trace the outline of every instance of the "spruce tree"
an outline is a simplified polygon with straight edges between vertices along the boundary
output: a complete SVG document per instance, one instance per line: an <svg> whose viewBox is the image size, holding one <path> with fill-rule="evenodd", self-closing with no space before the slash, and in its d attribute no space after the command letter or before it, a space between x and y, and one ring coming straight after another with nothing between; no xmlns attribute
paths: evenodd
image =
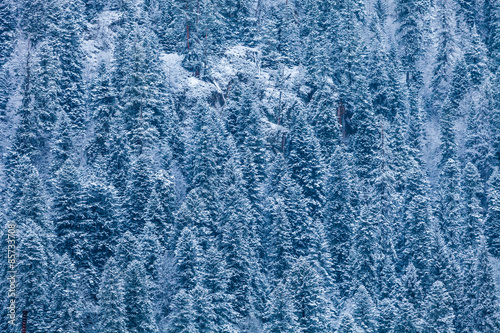
<svg viewBox="0 0 500 333"><path fill-rule="evenodd" d="M500 228L497 222L499 221L500 217L500 175L499 170L495 168L488 182L488 208L485 226L488 243L488 247L491 253L496 257L500 257Z"/></svg>
<svg viewBox="0 0 500 333"><path fill-rule="evenodd" d="M56 256L55 267L56 274L52 278L50 289L51 293L51 299L50 312L51 316L50 331L60 333L65 332L72 333L81 332L82 328L82 308L81 295L78 286L78 280L79 276L72 261L66 253L60 257Z"/></svg>
<svg viewBox="0 0 500 333"><path fill-rule="evenodd" d="M266 323L264 331L269 333L288 332L296 331L298 330L296 314L295 313L294 304L289 291L287 290L285 285L281 282L280 282L270 295L270 305L267 316L268 323Z"/></svg>
<svg viewBox="0 0 500 333"><path fill-rule="evenodd" d="M101 315L101 319L98 325L100 330L112 333L120 333L126 331L126 317L124 301L124 284L123 275L114 259L110 257L103 270L103 275L100 282L98 297L98 302Z"/></svg>
<svg viewBox="0 0 500 333"><path fill-rule="evenodd" d="M481 232L484 228L484 217L480 203L482 192L479 173L477 169L470 161L465 167L463 174L462 188L463 190L464 210L463 214L464 218L464 231L462 244L465 246L471 246L475 247L478 243Z"/></svg>
<svg viewBox="0 0 500 333"><path fill-rule="evenodd" d="M82 252L83 239L82 229L84 218L84 211L82 205L82 197L83 193L79 175L74 165L72 159L68 159L56 173L55 191L55 195L53 203L53 220L56 239L56 249L61 254L67 253L74 262L78 268L83 261Z"/></svg>
<svg viewBox="0 0 500 333"><path fill-rule="evenodd" d="M125 274L125 293L124 298L126 318L126 326L129 332L140 333L154 333L159 332L154 319L153 307L149 290L149 286L150 280L145 271L143 264L136 260L129 263Z"/></svg>
<svg viewBox="0 0 500 333"><path fill-rule="evenodd" d="M50 263L44 239L47 235L45 231L28 219L21 224L17 224L18 233L23 235L17 245L16 277L18 282L16 286L16 308L28 311L30 323L30 330L37 333L48 332L50 323L49 314L51 305L49 292L49 267ZM21 327L19 317L16 322L16 331L20 331Z"/></svg>
<svg viewBox="0 0 500 333"><path fill-rule="evenodd" d="M290 275L290 279L288 287L292 294L296 316L297 316L299 331L311 332L311 333L327 331L330 327L330 308L325 296L325 291L323 287L323 282L313 266L306 259L302 258L296 261Z"/></svg>
<svg viewBox="0 0 500 333"><path fill-rule="evenodd" d="M14 9L12 5L9 1L3 1L0 5L0 43L1 47L0 58L0 69L7 62L13 49L13 45L15 34L15 22Z"/></svg>
<svg viewBox="0 0 500 333"><path fill-rule="evenodd" d="M441 281L437 281L433 283L424 303L426 304L425 331L434 332L447 332L451 333L455 332L454 325L454 312L450 295L447 293L446 289Z"/></svg>
<svg viewBox="0 0 500 333"><path fill-rule="evenodd" d="M364 332L377 332L378 318L378 314L372 299L365 287L362 285L360 285L357 290L354 296L354 304L353 317L355 321L357 326Z"/></svg>

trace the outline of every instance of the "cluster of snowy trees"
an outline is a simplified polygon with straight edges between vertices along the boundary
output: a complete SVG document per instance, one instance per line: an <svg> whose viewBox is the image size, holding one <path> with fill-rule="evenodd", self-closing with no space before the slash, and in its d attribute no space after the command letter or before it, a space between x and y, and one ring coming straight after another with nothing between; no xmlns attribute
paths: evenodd
<svg viewBox="0 0 500 333"><path fill-rule="evenodd" d="M20 310L28 310L28 332L184 333L207 332L448 332L500 332L500 311L495 283L500 257L500 0L275 0L0 0L0 170L1 210L0 331L20 332ZM17 224L17 326L8 325L7 222ZM164 55L178 55L190 83L179 88L171 83L184 77L167 77ZM251 71L242 56L222 77L218 67L234 49L253 57ZM212 86L210 93L196 89Z"/></svg>

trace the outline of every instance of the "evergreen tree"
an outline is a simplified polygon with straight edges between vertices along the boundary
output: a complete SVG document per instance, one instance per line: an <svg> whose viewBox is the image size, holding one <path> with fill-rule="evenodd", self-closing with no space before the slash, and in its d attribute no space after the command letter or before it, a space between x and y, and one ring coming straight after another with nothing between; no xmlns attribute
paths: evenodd
<svg viewBox="0 0 500 333"><path fill-rule="evenodd" d="M73 138L70 121L68 117L64 111L61 111L57 116L57 121L55 129L54 141L52 144L51 150L53 155L52 166L52 171L55 172L59 170L66 162L71 161L74 147L73 142Z"/></svg>
<svg viewBox="0 0 500 333"><path fill-rule="evenodd" d="M0 5L0 43L1 47L0 58L0 69L7 62L13 49L13 44L15 37L15 19L14 12L12 4L8 1L3 1Z"/></svg>
<svg viewBox="0 0 500 333"><path fill-rule="evenodd" d="M297 321L293 301L289 292L284 284L280 282L273 291L270 296L270 306L268 310L267 318L268 322L265 327L264 331L270 333L287 332L298 331Z"/></svg>
<svg viewBox="0 0 500 333"><path fill-rule="evenodd" d="M195 328L193 309L193 300L191 295L186 290L182 289L175 295L173 303L173 307L172 316L170 320L168 325L167 332L172 333L195 333L199 331Z"/></svg>
<svg viewBox="0 0 500 333"><path fill-rule="evenodd" d="M125 293L124 298L126 318L126 326L129 332L138 333L147 333L158 332L158 329L154 320L153 309L151 300L151 296L149 293L149 285L150 281L145 271L143 264L137 260L133 260L129 264L125 273Z"/></svg>
<svg viewBox="0 0 500 333"><path fill-rule="evenodd" d="M495 169L489 179L488 184L488 210L486 220L486 233L488 242L488 246L491 253L492 254L497 257L500 257L500 228L497 222L500 217L500 191L498 190L500 187L500 174L498 170L499 169Z"/></svg>
<svg viewBox="0 0 500 333"><path fill-rule="evenodd" d="M488 65L487 63L486 56L487 51L475 27L472 28L470 39L469 37L470 42L464 53L464 58L467 65L467 71L470 84L472 87L477 88L482 84L485 77Z"/></svg>
<svg viewBox="0 0 500 333"><path fill-rule="evenodd" d="M354 296L354 304L353 317L358 327L364 332L377 332L378 316L375 306L371 297L366 289L363 285L360 285L356 292Z"/></svg>
<svg viewBox="0 0 500 333"><path fill-rule="evenodd" d="M435 60L431 85L432 92L430 97L432 105L430 106L434 115L439 114L443 102L447 95L450 88L450 78L452 77L453 63L456 45L453 28L454 18L454 13L450 3L448 0L442 0L436 5L438 6L439 28L437 38L437 52Z"/></svg>
<svg viewBox="0 0 500 333"><path fill-rule="evenodd" d="M64 332L72 333L81 332L82 328L82 303L80 299L78 284L78 274L71 260L66 253L55 261L55 269L56 273L52 278L52 285L50 286L51 294L51 301L50 310L51 316L50 331L59 333Z"/></svg>
<svg viewBox="0 0 500 333"><path fill-rule="evenodd" d="M153 186L146 210L146 221L151 222L154 226L161 246L165 248L172 249L174 238L174 213L176 201L174 185L174 179L165 170L160 170L153 178Z"/></svg>
<svg viewBox="0 0 500 333"><path fill-rule="evenodd" d="M440 198L438 214L438 220L446 242L452 247L456 248L460 242L459 240L462 236L463 232L462 209L463 207L461 198L463 194L460 187L460 172L456 161L450 158L443 167L440 177L441 185Z"/></svg>
<svg viewBox="0 0 500 333"><path fill-rule="evenodd" d="M343 285L350 279L346 264L349 256L349 249L353 235L353 214L351 202L353 195L350 170L347 164L349 155L343 145L336 148L334 153L327 173L328 177L326 181L325 192L326 199L323 213L326 232L330 245L334 278L339 285ZM345 289L344 285L341 290Z"/></svg>
<svg viewBox="0 0 500 333"><path fill-rule="evenodd" d="M426 315L425 332L447 332L451 333L455 331L453 323L454 319L454 311L451 305L451 299L444 286L441 281L435 281L432 286L429 293L426 298L425 305L426 303Z"/></svg>
<svg viewBox="0 0 500 333"><path fill-rule="evenodd" d="M340 324L336 332L337 333L353 333L357 331L353 317L350 314L346 313L348 314L344 314L341 318Z"/></svg>
<svg viewBox="0 0 500 333"><path fill-rule="evenodd" d="M93 161L99 156L107 156L109 153L111 137L112 133L111 132L113 119L116 115L117 102L116 99L116 92L112 84L110 74L104 63L100 63L97 76L91 90L91 100L88 102L93 113L91 117L93 120L95 125L94 132L95 139L91 142L86 151L89 161Z"/></svg>
<svg viewBox="0 0 500 333"><path fill-rule="evenodd" d="M369 291L373 293L376 292L376 287L378 284L377 278L380 263L378 262L381 255L380 250L380 245L377 240L380 234L380 230L370 214L367 207L363 206L360 213L359 219L353 235L351 255L349 259L351 278L354 283L354 286L361 285L365 288L364 284L366 284Z"/></svg>
<svg viewBox="0 0 500 333"><path fill-rule="evenodd" d="M95 270L95 274L99 274L102 270L104 266L113 253L114 246L116 245L116 237L118 225L117 221L118 217L116 210L117 208L115 191L112 187L106 186L102 179L91 177L87 182L83 189L83 195L82 202L84 213L82 224L80 227L85 245L82 248L82 257L86 261L85 265L86 269ZM92 288L94 292L92 294L96 295L98 288L98 277L92 279L96 283Z"/></svg>
<svg viewBox="0 0 500 333"><path fill-rule="evenodd" d="M451 86L447 98L443 104L441 118L441 152L442 156L441 161L441 166L445 164L450 158L456 158L457 151L456 142L455 126L459 110L460 103L466 91L468 83L464 61L458 60L453 71Z"/></svg>
<svg viewBox="0 0 500 333"><path fill-rule="evenodd" d="M17 252L16 275L17 282L16 289L16 308L28 311L30 320L30 330L37 333L48 332L50 321L48 317L50 304L50 298L48 294L49 280L48 272L49 270L49 259L45 240L46 232L28 219L21 224L17 224L18 233L23 235L20 240L17 246ZM21 330L20 319L16 320L16 332Z"/></svg>
<svg viewBox="0 0 500 333"><path fill-rule="evenodd" d="M396 33L398 37L402 51L402 65L406 74L406 84L418 87L422 84L422 79L420 71L417 66L418 62L423 58L424 50L424 37L423 16L428 12L429 3L424 0L401 0L396 3L396 11L398 26Z"/></svg>
<svg viewBox="0 0 500 333"><path fill-rule="evenodd" d="M56 239L56 249L61 254L67 253L78 268L83 260L82 246L84 242L82 238L82 227L84 219L84 213L82 205L82 197L83 193L81 184L78 173L71 159L68 159L56 173L55 194L53 205L53 220Z"/></svg>
<svg viewBox="0 0 500 333"><path fill-rule="evenodd" d="M492 71L495 71L498 67L497 63L500 58L500 26L499 22L500 14L500 2L493 0L485 1L484 5L486 6L485 15L487 33L487 37L486 42L488 49L490 55L493 61L492 67Z"/></svg>
<svg viewBox="0 0 500 333"><path fill-rule="evenodd" d="M383 298L378 305L379 310L378 325L378 332L382 333L383 332L392 332L396 324L396 320L395 318L397 313L397 309L395 305L397 303L395 299L389 298Z"/></svg>
<svg viewBox="0 0 500 333"><path fill-rule="evenodd" d="M120 333L126 331L126 316L124 302L124 280L116 262L113 258L110 258L103 269L103 275L100 282L98 298L98 302L100 309L101 319L98 325L100 330L112 333Z"/></svg>
<svg viewBox="0 0 500 333"><path fill-rule="evenodd" d="M56 26L52 26L53 31L51 32L56 40L55 50L59 57L61 68L60 93L61 106L68 116L71 123L71 128L76 129L82 129L85 121L84 96L84 91L82 75L84 66L83 61L84 60L81 37L83 28L83 12L84 8L81 1L73 1L63 0L57 9L59 16L60 24Z"/></svg>
<svg viewBox="0 0 500 333"><path fill-rule="evenodd" d="M311 213L313 218L317 217L324 202L323 185L323 175L322 171L324 168L318 141L315 137L312 127L307 122L305 118L305 112L299 112L296 122L291 130L290 138L288 142L288 161L292 177L302 189L303 194L305 198L307 207Z"/></svg>
<svg viewBox="0 0 500 333"><path fill-rule="evenodd" d="M127 186L125 201L126 215L128 220L128 224L121 226L126 230L132 231L137 230L142 230L145 223L145 215L149 197L151 196L152 186L152 182L151 167L152 161L149 156L141 153L131 167L129 179Z"/></svg>
<svg viewBox="0 0 500 333"><path fill-rule="evenodd" d="M61 110L60 94L61 94L59 83L61 78L61 70L59 60L53 46L52 41L42 42L37 51L37 66L35 66L33 75L34 107L37 111L37 117L40 125L41 147L47 149L49 143L52 138L55 125L57 120L57 116Z"/></svg>
<svg viewBox="0 0 500 333"><path fill-rule="evenodd" d="M464 203L464 210L463 214L464 218L464 232L462 244L465 246L471 246L475 247L477 245L481 232L484 228L484 218L480 204L480 201L482 193L480 182L480 176L478 170L470 161L465 167L463 174L463 179L462 188Z"/></svg>
<svg viewBox="0 0 500 333"><path fill-rule="evenodd" d="M321 279L314 267L305 259L302 258L297 260L290 274L289 288L292 294L296 316L297 316L299 331L312 332L326 332L330 327L330 308L326 299Z"/></svg>

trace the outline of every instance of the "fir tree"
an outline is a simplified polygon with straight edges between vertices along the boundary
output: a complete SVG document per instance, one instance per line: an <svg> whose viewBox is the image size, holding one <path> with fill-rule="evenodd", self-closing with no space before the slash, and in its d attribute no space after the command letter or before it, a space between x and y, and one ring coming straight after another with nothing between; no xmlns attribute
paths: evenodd
<svg viewBox="0 0 500 333"><path fill-rule="evenodd" d="M30 330L37 333L48 332L50 321L47 315L49 313L50 299L48 294L49 280L48 272L49 268L49 261L45 238L46 232L29 220L25 220L23 224L18 224L18 233L22 234L23 236L17 246L17 252L16 277L18 281L16 288L16 308L28 311L30 318ZM21 330L19 318L16 322L17 331Z"/></svg>
<svg viewBox="0 0 500 333"><path fill-rule="evenodd" d="M15 37L15 18L12 4L7 1L3 1L0 5L0 43L1 47L0 58L0 69L7 62L13 49L13 44Z"/></svg>
<svg viewBox="0 0 500 333"><path fill-rule="evenodd" d="M426 303L426 316L425 331L434 332L446 332L451 333L455 332L453 323L454 321L454 311L451 305L452 301L443 284L441 281L435 281L432 286L429 293L426 298L425 305Z"/></svg>
<svg viewBox="0 0 500 333"><path fill-rule="evenodd" d="M129 264L125 273L125 293L124 298L126 318L126 326L129 332L140 333L150 333L159 332L154 319L153 309L149 291L149 285L150 281L141 262L134 260Z"/></svg>
<svg viewBox="0 0 500 333"><path fill-rule="evenodd" d="M55 194L52 210L53 208L54 229L57 240L56 248L60 254L68 254L78 267L83 259L83 255L81 247L84 243L82 237L82 226L84 219L84 212L82 208L82 187L77 170L74 166L72 160L68 159L56 173Z"/></svg>
<svg viewBox="0 0 500 333"><path fill-rule="evenodd" d="M495 169L489 179L488 184L488 210L486 220L486 232L488 242L488 246L491 253L496 257L500 257L500 228L497 222L500 218L500 191L498 190L500 187L500 174L498 170L499 169Z"/></svg>
<svg viewBox="0 0 500 333"><path fill-rule="evenodd" d="M51 318L50 331L59 333L62 332L74 333L82 331L82 303L80 299L78 284L78 274L73 263L66 253L56 261L55 266L56 273L53 277L51 288L51 304L50 308Z"/></svg>
<svg viewBox="0 0 500 333"><path fill-rule="evenodd" d="M480 186L480 176L478 170L470 161L465 167L463 174L463 184L462 182L464 205L464 210L463 214L464 218L464 232L462 244L465 246L471 246L475 247L477 245L481 232L484 228L484 218L480 204L482 190Z"/></svg>
<svg viewBox="0 0 500 333"><path fill-rule="evenodd" d="M286 288L284 284L280 282L273 291L270 296L270 306L268 310L267 318L268 322L265 327L265 332L273 333L297 331L298 329L296 316L293 301L289 292Z"/></svg>
<svg viewBox="0 0 500 333"><path fill-rule="evenodd" d="M288 287L291 291L294 302L294 307L298 322L299 331L312 332L324 332L328 330L330 326L330 309L325 297L325 291L323 288L321 278L312 265L305 259L298 259L291 271L289 285Z"/></svg>
<svg viewBox="0 0 500 333"><path fill-rule="evenodd" d="M366 289L363 285L360 285L356 292L354 296L354 304L353 317L358 327L364 332L377 332L378 316L375 306L371 297Z"/></svg>
<svg viewBox="0 0 500 333"><path fill-rule="evenodd" d="M100 330L112 333L124 332L126 329L126 316L124 302L124 280L116 262L113 258L110 258L103 269L103 275L100 282L98 298L98 302L100 309L101 319L98 325Z"/></svg>

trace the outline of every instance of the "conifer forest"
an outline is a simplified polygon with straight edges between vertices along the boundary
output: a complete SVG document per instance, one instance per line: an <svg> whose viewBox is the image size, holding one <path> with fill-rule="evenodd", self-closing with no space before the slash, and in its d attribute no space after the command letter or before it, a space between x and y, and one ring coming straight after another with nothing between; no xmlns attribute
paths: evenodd
<svg viewBox="0 0 500 333"><path fill-rule="evenodd" d="M500 0L0 0L0 332L60 333L500 333Z"/></svg>

